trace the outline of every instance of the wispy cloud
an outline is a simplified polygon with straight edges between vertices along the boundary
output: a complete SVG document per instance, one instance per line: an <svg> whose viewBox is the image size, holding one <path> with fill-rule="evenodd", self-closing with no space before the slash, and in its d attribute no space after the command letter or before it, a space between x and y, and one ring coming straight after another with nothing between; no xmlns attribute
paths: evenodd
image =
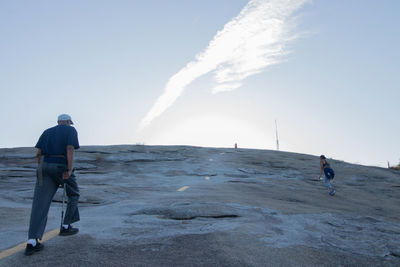
<svg viewBox="0 0 400 267"><path fill-rule="evenodd" d="M238 15L226 24L223 29L216 34L205 50L196 56L194 61L190 62L168 80L163 93L158 99L141 122L140 128L144 128L171 106L189 84L198 78L210 72L214 72L215 85L212 89L212 93L216 93L233 90L241 86L244 79L260 72L268 66L282 62L288 52L285 48L288 42L293 40L297 37L295 33L296 23L292 20L294 12L304 5L309 0L250 0Z"/></svg>

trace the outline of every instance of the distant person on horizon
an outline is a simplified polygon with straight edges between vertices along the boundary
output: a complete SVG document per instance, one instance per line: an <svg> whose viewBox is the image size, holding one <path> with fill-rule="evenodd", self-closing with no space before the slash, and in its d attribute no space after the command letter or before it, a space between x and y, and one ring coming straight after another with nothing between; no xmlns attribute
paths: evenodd
<svg viewBox="0 0 400 267"><path fill-rule="evenodd" d="M80 220L78 208L79 190L75 175L73 171L73 164L74 150L79 148L78 134L74 127L70 126L73 124L71 117L67 114L62 114L58 116L57 125L44 131L36 144L38 161L37 178L34 191L27 244L25 251L25 255L31 255L35 252L42 250L43 246L37 239L41 240L46 227L48 212L53 198L60 185L66 184L65 188L68 199L67 209L61 226L59 235L64 236L76 234L80 229L73 228L71 224Z"/></svg>
<svg viewBox="0 0 400 267"><path fill-rule="evenodd" d="M320 159L320 174L319 178L321 181L321 177L324 172L324 182L327 187L328 187L329 191L329 195L333 196L334 195L336 191L334 187L331 183L331 181L334 177L335 175L334 171L331 167L330 163L327 161L325 156L321 154Z"/></svg>

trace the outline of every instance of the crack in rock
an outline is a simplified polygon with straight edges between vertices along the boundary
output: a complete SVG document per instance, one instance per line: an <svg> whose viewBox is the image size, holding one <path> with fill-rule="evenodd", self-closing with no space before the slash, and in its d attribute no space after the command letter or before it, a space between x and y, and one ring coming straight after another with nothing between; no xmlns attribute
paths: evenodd
<svg viewBox="0 0 400 267"><path fill-rule="evenodd" d="M227 215L222 215L206 216L202 216L184 217L170 217L162 216L158 218L165 219L182 220L192 220L198 218L212 218L216 219L227 218L234 218L241 217L235 214L225 214Z"/></svg>
<svg viewBox="0 0 400 267"><path fill-rule="evenodd" d="M237 214L236 210L228 206L208 204L190 204L185 203L181 204L176 204L170 207L165 207L144 209L130 215L142 215L140 214L149 215L155 215L160 216L159 218L167 219L180 220L191 220L202 217L203 218L212 218L216 219L227 218L236 218L241 216Z"/></svg>

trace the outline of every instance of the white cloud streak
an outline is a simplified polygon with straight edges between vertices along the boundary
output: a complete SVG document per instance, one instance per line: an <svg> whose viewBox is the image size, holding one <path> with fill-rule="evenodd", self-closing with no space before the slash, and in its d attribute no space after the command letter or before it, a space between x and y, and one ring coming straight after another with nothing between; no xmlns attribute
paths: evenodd
<svg viewBox="0 0 400 267"><path fill-rule="evenodd" d="M296 25L293 20L293 13L305 4L309 0L250 0L238 15L226 24L222 30L218 32L205 50L196 56L195 60L190 62L168 80L163 93L157 100L140 124L141 130L148 125L174 103L188 85L198 78L213 71L216 85L212 89L212 93L216 93L233 90L241 86L244 79L261 71L271 65L280 63L289 52L284 49L288 42L297 38L294 32Z"/></svg>

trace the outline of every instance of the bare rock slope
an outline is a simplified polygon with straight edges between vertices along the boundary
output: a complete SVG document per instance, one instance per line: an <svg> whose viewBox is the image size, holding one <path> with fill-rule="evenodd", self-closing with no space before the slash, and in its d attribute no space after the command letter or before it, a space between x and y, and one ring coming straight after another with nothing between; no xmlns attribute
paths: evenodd
<svg viewBox="0 0 400 267"><path fill-rule="evenodd" d="M335 183L337 194L331 198L321 181L317 180L319 173L319 157L309 155L263 150L189 147L184 146L91 146L83 147L76 152L76 172L81 192L80 204L81 220L77 225L80 229L80 234L70 237L56 237L46 242L44 250L30 257L24 256L22 251L1 259L0 266L38 265L43 266L65 265L70 266L150 266L303 266L322 265L327 266L354 265L400 266L400 173L394 170L350 164L341 161L330 160L336 172ZM36 171L35 148L0 149L0 252L26 241ZM61 201L61 189L53 200L46 231L58 228L60 223Z"/></svg>

